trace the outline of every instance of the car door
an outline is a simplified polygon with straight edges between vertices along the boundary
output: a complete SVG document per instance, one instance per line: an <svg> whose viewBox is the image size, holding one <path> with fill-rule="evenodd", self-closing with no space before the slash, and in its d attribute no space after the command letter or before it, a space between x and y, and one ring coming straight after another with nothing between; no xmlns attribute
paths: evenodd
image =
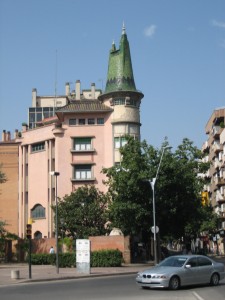
<svg viewBox="0 0 225 300"><path fill-rule="evenodd" d="M187 261L185 265L185 270L181 285L182 284L185 285L187 285L198 284L200 281L199 277L198 268L197 257L192 257ZM187 268L186 266L187 264L188 266Z"/></svg>
<svg viewBox="0 0 225 300"><path fill-rule="evenodd" d="M198 268L200 283L209 283L212 271L213 268L212 263L207 257L198 257L197 260L199 268L198 266Z"/></svg>

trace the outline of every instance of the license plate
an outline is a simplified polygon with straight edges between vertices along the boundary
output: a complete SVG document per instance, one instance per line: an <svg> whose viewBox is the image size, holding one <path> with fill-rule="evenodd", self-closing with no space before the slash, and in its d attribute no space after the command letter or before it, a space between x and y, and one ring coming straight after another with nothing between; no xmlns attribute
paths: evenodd
<svg viewBox="0 0 225 300"><path fill-rule="evenodd" d="M142 278L142 282L145 283L151 283L151 279L147 278Z"/></svg>

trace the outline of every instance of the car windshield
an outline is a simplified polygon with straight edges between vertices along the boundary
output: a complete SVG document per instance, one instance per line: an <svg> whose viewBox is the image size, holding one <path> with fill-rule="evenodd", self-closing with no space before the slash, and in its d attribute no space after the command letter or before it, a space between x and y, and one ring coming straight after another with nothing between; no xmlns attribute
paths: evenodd
<svg viewBox="0 0 225 300"><path fill-rule="evenodd" d="M174 256L170 257L161 262L159 265L161 268L161 266L166 267L182 267L187 259L187 257L172 257Z"/></svg>

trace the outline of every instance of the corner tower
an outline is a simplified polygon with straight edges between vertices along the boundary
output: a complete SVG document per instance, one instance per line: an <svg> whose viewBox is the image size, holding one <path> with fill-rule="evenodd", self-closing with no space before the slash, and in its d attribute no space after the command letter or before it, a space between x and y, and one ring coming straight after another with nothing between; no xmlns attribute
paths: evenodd
<svg viewBox="0 0 225 300"><path fill-rule="evenodd" d="M119 48L117 50L114 41L109 54L107 81L104 93L99 96L99 100L105 104L110 106L114 109L111 118L114 153L114 163L117 163L121 161L119 148L126 143L124 136L129 134L135 138L140 139L140 110L141 100L144 96L143 93L137 90L135 84L133 73L129 44L126 33L125 26L123 25Z"/></svg>

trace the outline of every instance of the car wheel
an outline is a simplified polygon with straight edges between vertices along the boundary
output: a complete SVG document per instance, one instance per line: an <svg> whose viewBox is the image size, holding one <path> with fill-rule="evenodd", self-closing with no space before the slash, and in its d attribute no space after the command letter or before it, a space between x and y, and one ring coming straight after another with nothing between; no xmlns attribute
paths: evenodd
<svg viewBox="0 0 225 300"><path fill-rule="evenodd" d="M178 277L179 276L173 276L170 280L169 284L169 288L172 290L176 290L179 289L180 285L180 281Z"/></svg>
<svg viewBox="0 0 225 300"><path fill-rule="evenodd" d="M217 286L219 283L219 275L217 273L213 273L215 274L212 274L210 281L210 284L213 286Z"/></svg>

